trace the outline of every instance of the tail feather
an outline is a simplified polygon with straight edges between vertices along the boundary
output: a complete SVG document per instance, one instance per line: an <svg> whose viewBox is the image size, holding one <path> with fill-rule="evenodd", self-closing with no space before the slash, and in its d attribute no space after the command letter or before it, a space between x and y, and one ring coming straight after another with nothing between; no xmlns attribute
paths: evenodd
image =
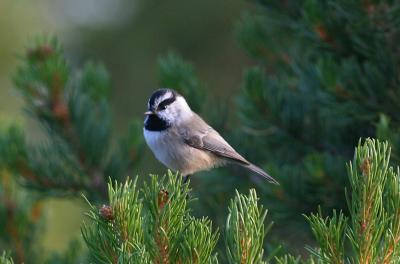
<svg viewBox="0 0 400 264"><path fill-rule="evenodd" d="M247 165L243 164L243 166L252 171L260 175L265 178L268 182L279 185L279 182L277 181L267 173L263 170L255 165L250 163L250 164Z"/></svg>

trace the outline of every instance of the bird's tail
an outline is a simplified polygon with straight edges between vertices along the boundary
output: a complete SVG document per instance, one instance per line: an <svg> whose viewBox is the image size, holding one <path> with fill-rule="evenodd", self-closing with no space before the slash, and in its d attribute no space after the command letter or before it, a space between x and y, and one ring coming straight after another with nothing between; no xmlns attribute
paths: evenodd
<svg viewBox="0 0 400 264"><path fill-rule="evenodd" d="M257 166L253 164L249 163L250 164L242 164L242 166L260 175L265 178L268 182L279 185L278 181L277 181L267 173L263 170Z"/></svg>

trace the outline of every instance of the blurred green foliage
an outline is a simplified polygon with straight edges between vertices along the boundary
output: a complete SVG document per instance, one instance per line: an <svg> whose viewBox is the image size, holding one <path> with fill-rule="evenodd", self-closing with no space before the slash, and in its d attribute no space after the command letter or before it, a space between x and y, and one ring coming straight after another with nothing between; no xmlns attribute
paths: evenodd
<svg viewBox="0 0 400 264"><path fill-rule="evenodd" d="M159 68L159 77L160 87L172 87L180 92L187 100L193 111L200 112L203 105L203 101L205 100L205 90L201 85L199 80L193 69L192 65L184 61L183 61L181 57L174 53L170 52L166 56L161 58L158 62Z"/></svg>
<svg viewBox="0 0 400 264"><path fill-rule="evenodd" d="M315 212L319 204L324 212L336 208L345 210L344 189L348 184L345 174L344 161L350 159L354 146L360 137L376 137L389 140L393 147L395 161L398 156L397 138L392 133L399 128L398 115L400 78L399 74L400 68L398 48L394 45L400 38L399 17L399 3L391 1L308 1L257 1L260 9L253 14L242 16L235 31L239 42L251 57L257 60L258 65L245 71L242 92L238 98L239 114L243 132L253 139L245 146L251 153L254 160L265 163L273 175L280 180L282 188L278 191L266 187L265 203L280 220L300 220L298 216L304 213Z"/></svg>
<svg viewBox="0 0 400 264"><path fill-rule="evenodd" d="M21 65L15 74L15 83L25 100L27 113L40 125L46 137L41 143L31 144L20 127L12 126L0 133L0 145L2 180L2 199L4 203L1 208L4 230L2 247L7 248L11 247L15 258L19 264L28 260L39 263L44 261L39 244L34 242L41 238L40 234L43 230L35 231L44 223L38 220L43 214L39 205L44 198L52 196L79 196L82 192L92 199L103 200L106 194L105 182L108 177L115 179L124 178L139 161L143 147L140 122L133 121L127 136L116 140L111 135L111 115L107 95L109 91L110 81L108 75L103 66L88 63L79 74L71 73L62 50L55 38L42 37L33 41L21 58ZM53 254L46 262L51 263L65 261L65 263L74 263L82 254L79 245L74 243L64 256ZM11 188L18 183L32 191L19 193L17 188Z"/></svg>

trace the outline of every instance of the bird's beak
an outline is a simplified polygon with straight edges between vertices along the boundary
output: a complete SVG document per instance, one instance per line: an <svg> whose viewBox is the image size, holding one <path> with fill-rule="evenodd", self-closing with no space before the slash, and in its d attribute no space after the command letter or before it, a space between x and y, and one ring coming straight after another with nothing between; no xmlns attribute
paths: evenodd
<svg viewBox="0 0 400 264"><path fill-rule="evenodd" d="M153 115L156 114L152 111L147 111L143 114L146 115Z"/></svg>

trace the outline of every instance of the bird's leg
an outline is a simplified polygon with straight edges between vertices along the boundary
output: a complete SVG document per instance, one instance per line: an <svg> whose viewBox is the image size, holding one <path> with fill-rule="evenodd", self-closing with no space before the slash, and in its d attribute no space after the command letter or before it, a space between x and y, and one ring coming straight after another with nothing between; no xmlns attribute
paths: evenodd
<svg viewBox="0 0 400 264"><path fill-rule="evenodd" d="M184 176L183 183L186 184L189 179L191 175L192 174L187 174L189 175Z"/></svg>

